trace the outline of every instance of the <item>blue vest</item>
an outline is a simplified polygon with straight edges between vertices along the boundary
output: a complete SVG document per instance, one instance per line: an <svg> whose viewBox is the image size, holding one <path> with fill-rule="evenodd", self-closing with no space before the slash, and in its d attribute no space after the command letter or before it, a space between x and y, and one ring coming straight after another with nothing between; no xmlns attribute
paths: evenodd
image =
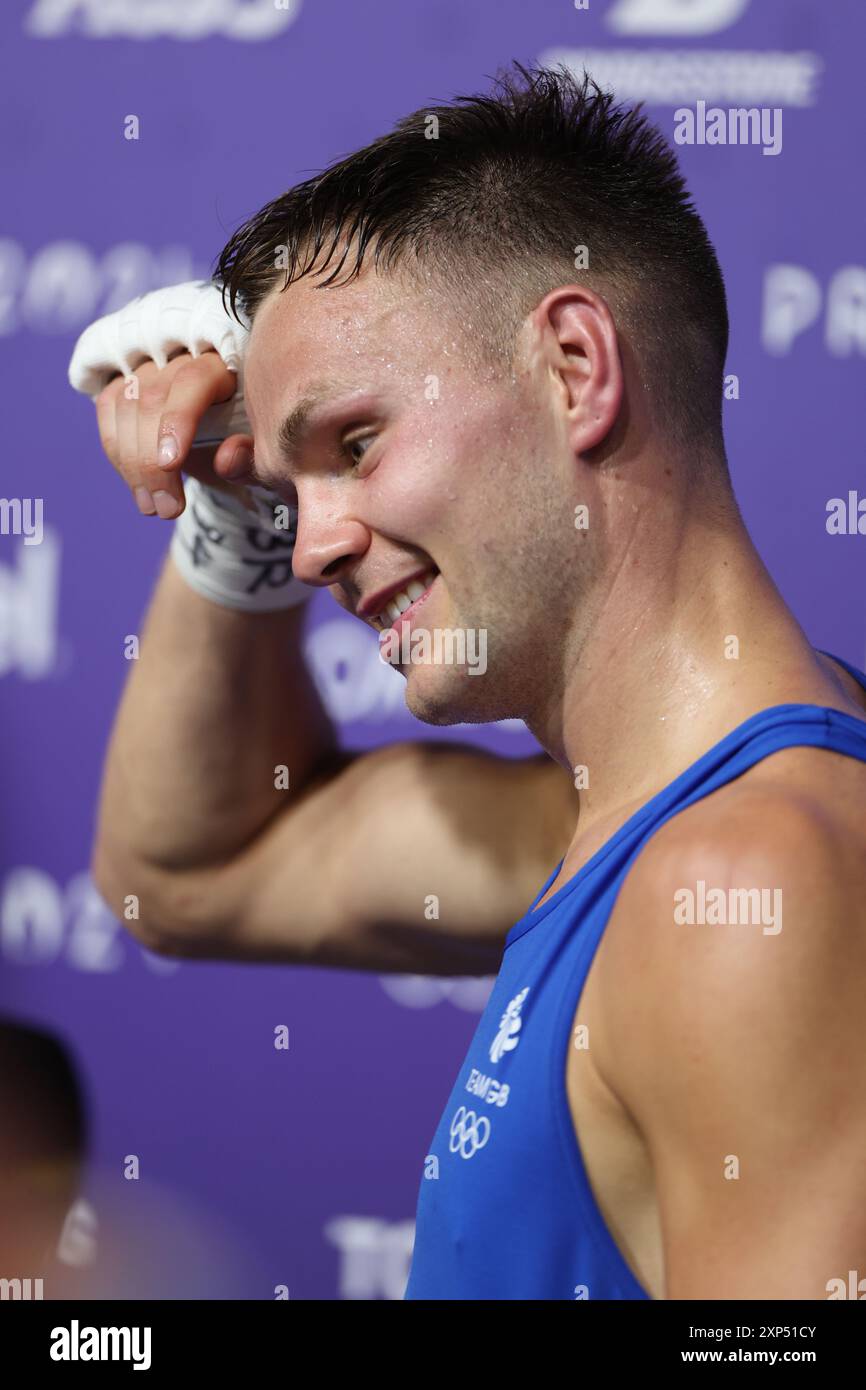
<svg viewBox="0 0 866 1390"><path fill-rule="evenodd" d="M664 822L783 747L820 746L866 762L866 722L827 707L793 703L774 706L748 718L639 809L537 912L530 909L508 933L500 971L430 1146L420 1187L413 1258L406 1299L499 1300L648 1299L648 1295L625 1261L595 1202L575 1134L564 1077L574 1015L592 962L624 878L637 855ZM538 903L559 872L559 864L534 900ZM866 688L866 676L835 658Z"/></svg>

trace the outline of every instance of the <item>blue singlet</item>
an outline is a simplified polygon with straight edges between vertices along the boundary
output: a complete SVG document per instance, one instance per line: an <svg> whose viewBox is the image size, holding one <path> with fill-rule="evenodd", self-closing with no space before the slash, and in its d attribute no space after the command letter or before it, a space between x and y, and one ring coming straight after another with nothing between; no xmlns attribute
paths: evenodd
<svg viewBox="0 0 866 1390"><path fill-rule="evenodd" d="M866 722L828 707L789 703L768 708L747 719L644 805L537 911L530 909L508 934L500 971L431 1144L420 1186L414 1254L405 1299L501 1300L648 1299L610 1233L593 1196L575 1134L563 1077L572 1024L585 980L622 883L636 856L662 823L780 749L796 746L822 747L866 762ZM866 688L866 677L846 662L833 657ZM532 904L539 902L559 872L558 864Z"/></svg>

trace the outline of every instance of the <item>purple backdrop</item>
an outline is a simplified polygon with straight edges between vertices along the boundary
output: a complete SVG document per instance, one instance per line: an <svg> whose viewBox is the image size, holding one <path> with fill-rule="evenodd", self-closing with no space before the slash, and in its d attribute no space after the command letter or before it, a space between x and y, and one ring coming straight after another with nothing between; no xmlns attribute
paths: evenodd
<svg viewBox="0 0 866 1390"><path fill-rule="evenodd" d="M829 499L865 496L862 413L866 333L863 163L866 117L860 86L866 14L857 0L616 0L416 0L285 0L7 0L0 22L7 65L2 86L4 222L0 236L0 313L7 436L0 542L0 667L4 738L0 1013L56 1028L78 1058L92 1110L92 1150L81 1198L71 1210L58 1258L73 1288L133 1296L274 1298L279 1285L293 1298L400 1298L405 1282L423 1156L491 983L167 961L146 955L102 905L86 874L104 746L125 677L124 636L138 631L170 528L141 519L99 449L93 408L65 382L71 346L87 322L150 289L204 274L238 221L323 164L376 136L407 110L487 86L487 77L510 59L582 61L623 100L645 99L669 136L680 106L757 107L783 111L783 148L770 156L758 144L683 145L681 162L724 265L732 320L727 435L734 479L750 530L812 641L862 666L866 652L866 535L827 532ZM432 731L405 714L401 678L378 661L375 641L322 594L314 602L309 657L347 745L364 747L406 736L471 739L513 757L536 747L521 726ZM42 537L16 526L14 499L43 499ZM288 1025L289 1051L274 1051L274 1027ZM126 1156L139 1156L141 1180L124 1177ZM139 117L139 139L124 138L128 116Z"/></svg>

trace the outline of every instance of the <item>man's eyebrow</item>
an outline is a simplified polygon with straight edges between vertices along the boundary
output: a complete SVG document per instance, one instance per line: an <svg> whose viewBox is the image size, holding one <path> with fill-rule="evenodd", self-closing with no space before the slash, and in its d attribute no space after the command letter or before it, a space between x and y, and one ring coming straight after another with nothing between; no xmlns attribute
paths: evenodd
<svg viewBox="0 0 866 1390"><path fill-rule="evenodd" d="M320 381L309 386L304 395L289 412L278 428L276 437L279 455L287 463L291 463L299 450L310 429L313 415L324 402L348 390L346 384L338 381Z"/></svg>

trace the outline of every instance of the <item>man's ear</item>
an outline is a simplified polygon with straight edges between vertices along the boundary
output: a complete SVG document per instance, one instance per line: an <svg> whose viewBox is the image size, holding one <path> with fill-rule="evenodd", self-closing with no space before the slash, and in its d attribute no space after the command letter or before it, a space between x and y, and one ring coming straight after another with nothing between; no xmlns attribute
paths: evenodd
<svg viewBox="0 0 866 1390"><path fill-rule="evenodd" d="M551 291L533 311L539 346L549 371L554 375L562 397L568 441L576 454L584 454L602 442L613 429L622 405L624 382L616 329L609 308L601 296L584 286L566 285Z"/></svg>

